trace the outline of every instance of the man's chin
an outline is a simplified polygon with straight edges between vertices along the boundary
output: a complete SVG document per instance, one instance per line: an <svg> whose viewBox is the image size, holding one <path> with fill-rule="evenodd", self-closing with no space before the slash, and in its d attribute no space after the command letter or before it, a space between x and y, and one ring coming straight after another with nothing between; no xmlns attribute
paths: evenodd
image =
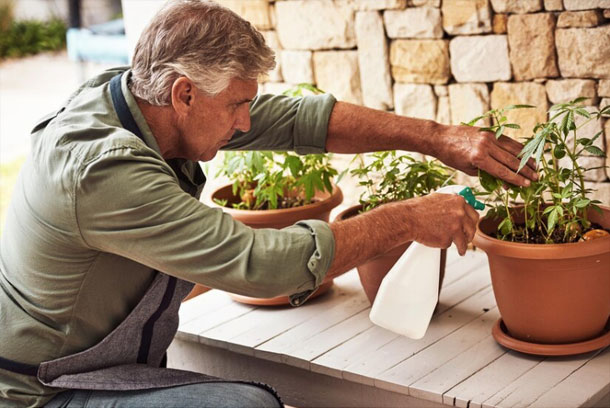
<svg viewBox="0 0 610 408"><path fill-rule="evenodd" d="M217 155L218 151L213 151L215 152L205 152L204 155L203 153L199 159L199 161L204 162L211 161Z"/></svg>

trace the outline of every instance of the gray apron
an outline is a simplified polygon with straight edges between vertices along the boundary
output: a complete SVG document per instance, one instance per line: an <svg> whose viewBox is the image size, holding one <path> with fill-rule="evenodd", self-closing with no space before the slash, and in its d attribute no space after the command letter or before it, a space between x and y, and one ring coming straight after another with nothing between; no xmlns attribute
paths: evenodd
<svg viewBox="0 0 610 408"><path fill-rule="evenodd" d="M178 310L182 301L195 284L158 272L156 276L141 300L125 319L99 343L90 348L80 352L42 363L37 366L20 363L0 357L0 368L22 374L35 375L42 384L52 387L72 389L99 390L138 390L168 387L205 382L228 382L218 378L188 371L165 368L166 350L174 337L178 326ZM120 74L110 80L110 88L114 107L124 128L142 138L142 134L129 110L121 90ZM192 196L199 197L205 181L205 176L197 164L194 180L190 180L181 169L189 163L181 160L170 163L178 176L181 187ZM279 395L269 386L261 383L244 381L230 381L230 382L250 384L264 388L275 396L282 405Z"/></svg>

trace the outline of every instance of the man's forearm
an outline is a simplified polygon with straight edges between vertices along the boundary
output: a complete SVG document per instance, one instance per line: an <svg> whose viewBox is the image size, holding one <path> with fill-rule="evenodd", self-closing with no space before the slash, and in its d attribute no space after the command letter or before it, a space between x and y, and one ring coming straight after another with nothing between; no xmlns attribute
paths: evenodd
<svg viewBox="0 0 610 408"><path fill-rule="evenodd" d="M435 145L434 140L436 135L443 130L444 126L430 120L411 118L368 108L343 102L337 102L334 107L329 120L327 141L326 146L327 151L335 153L359 153L375 151L394 150L416 151L424 154L435 155Z"/></svg>
<svg viewBox="0 0 610 408"><path fill-rule="evenodd" d="M334 277L377 256L385 253L396 246L409 241L416 241L433 248L446 248L455 243L459 253L464 254L468 244L473 238L478 215L476 211L469 206L461 196L453 194L432 194L425 196L386 204L363 214L330 224L335 240L335 256L326 276Z"/></svg>
<svg viewBox="0 0 610 408"><path fill-rule="evenodd" d="M335 256L326 277L335 277L385 252L389 249L416 238L409 229L407 218L408 211L404 202L396 202L387 204L363 214L341 221L330 224L335 240Z"/></svg>
<svg viewBox="0 0 610 408"><path fill-rule="evenodd" d="M417 152L437 158L445 164L472 176L477 175L479 168L509 183L522 186L528 186L531 180L536 180L535 165L533 158L516 174L520 166L519 154L523 147L520 143L503 135L498 138L491 132L481 132L478 127L444 125L428 120L411 118L341 102L336 102L330 115L325 150L337 153L358 153L388 150L400 150Z"/></svg>

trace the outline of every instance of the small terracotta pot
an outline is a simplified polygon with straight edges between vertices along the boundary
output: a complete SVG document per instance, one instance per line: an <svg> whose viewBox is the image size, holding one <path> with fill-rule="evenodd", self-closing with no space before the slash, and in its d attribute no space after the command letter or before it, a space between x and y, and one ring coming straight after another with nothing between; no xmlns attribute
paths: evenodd
<svg viewBox="0 0 610 408"><path fill-rule="evenodd" d="M286 209L266 210L240 210L222 206L223 211L229 214L234 218L253 228L273 228L280 229L292 225L301 220L316 219L328 222L331 210L340 204L344 198L339 186L334 186L332 194L325 192L319 192L315 195L316 201L308 205ZM285 305L289 304L289 296L283 296L268 298L259 298L230 294L233 300L247 304L268 306ZM230 203L238 202L239 198L233 195L231 184L217 189L209 196L204 198L204 202L211 206L218 207L214 199L226 200ZM332 280L325 279L317 290L312 294L311 298L319 296L329 290L332 286ZM200 290L201 285L195 285L193 291Z"/></svg>
<svg viewBox="0 0 610 408"><path fill-rule="evenodd" d="M358 266L357 269L362 286L369 301L373 304L382 281L392 267L404 252L410 246L411 242L394 247L387 252L368 261ZM355 205L345 210L336 216L336 220L345 220L358 214L362 208L362 205ZM441 259L439 281L439 294L441 289L445 273L446 257L447 252L444 248L441 252Z"/></svg>
<svg viewBox="0 0 610 408"><path fill-rule="evenodd" d="M319 192L314 196L318 201L304 206L285 209L265 210L242 210L226 207L222 207L223 211L229 214L234 218L253 228L275 228L279 229L292 225L300 220L311 219L323 220L328 222L331 210L340 204L343 199L343 195L339 187L334 186L332 195L326 192ZM218 207L218 204L214 203L213 199L227 200L230 204L238 202L239 198L233 195L231 185L227 185L216 190L205 200L208 205Z"/></svg>
<svg viewBox="0 0 610 408"><path fill-rule="evenodd" d="M497 229L500 219L482 218L478 223L474 244L486 252L488 256L494 293L502 319L510 335L525 342L548 344L566 344L579 342L594 338L602 333L610 315L610 237L584 242L561 244L526 244L503 241L490 237ZM610 229L610 208L602 206L603 214L589 211L589 220ZM512 210L516 223L523 222L523 208L516 208Z"/></svg>

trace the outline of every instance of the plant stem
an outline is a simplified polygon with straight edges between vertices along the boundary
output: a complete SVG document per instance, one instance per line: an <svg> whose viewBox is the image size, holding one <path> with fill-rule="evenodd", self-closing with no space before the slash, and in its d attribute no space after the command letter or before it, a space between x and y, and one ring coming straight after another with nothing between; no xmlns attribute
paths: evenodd
<svg viewBox="0 0 610 408"><path fill-rule="evenodd" d="M509 202L509 194L508 189L502 196L503 202L506 209L507 215L510 221L511 225L511 241L514 241L515 235L515 226L512 218L510 213Z"/></svg>

